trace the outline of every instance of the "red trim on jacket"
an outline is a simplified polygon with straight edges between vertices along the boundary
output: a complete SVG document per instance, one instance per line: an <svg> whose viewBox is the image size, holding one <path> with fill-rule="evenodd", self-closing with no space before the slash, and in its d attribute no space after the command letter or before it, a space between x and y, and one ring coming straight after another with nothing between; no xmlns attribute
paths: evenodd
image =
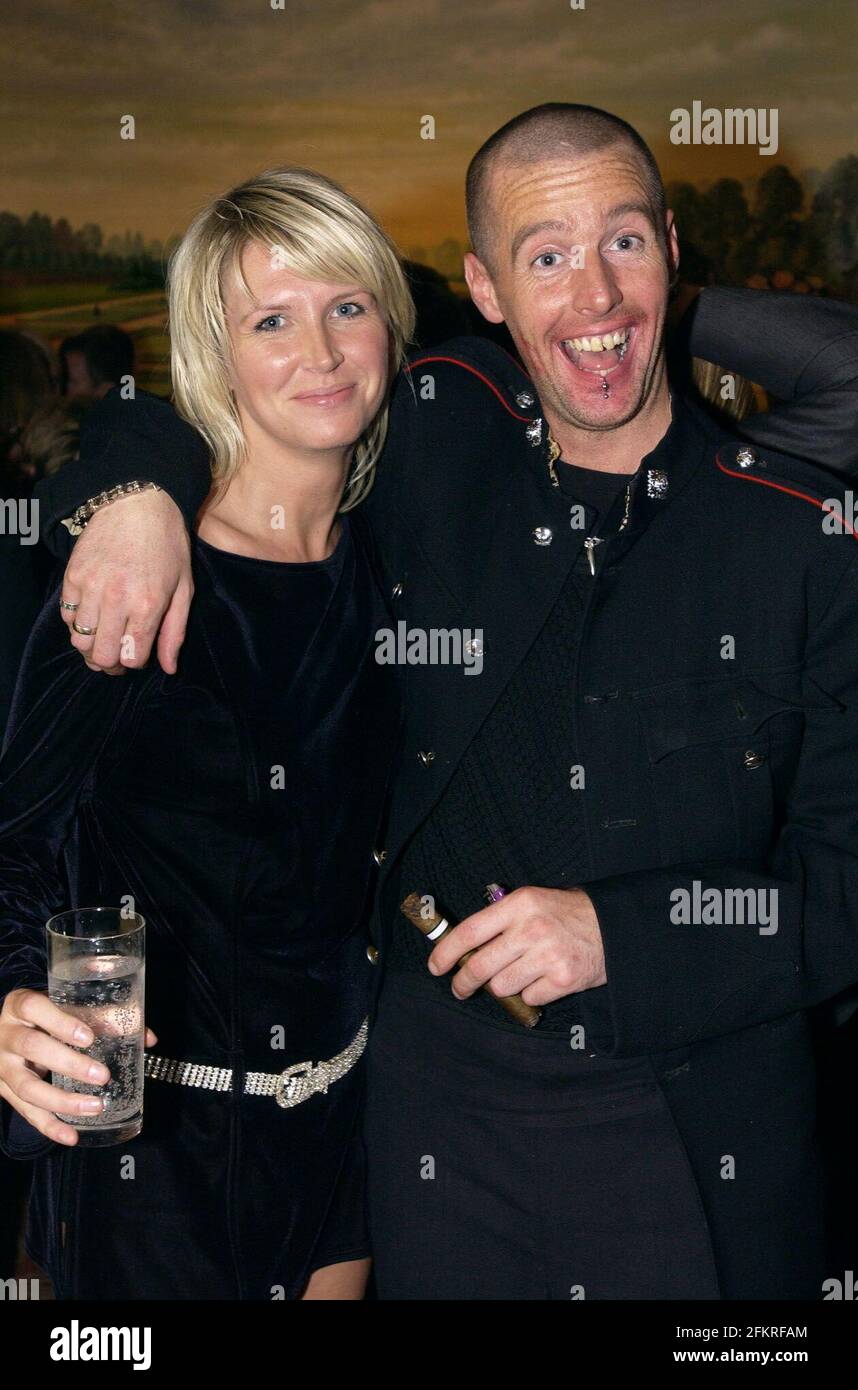
<svg viewBox="0 0 858 1390"><path fill-rule="evenodd" d="M496 385L486 375L463 360L443 355L428 355L406 365L405 371L410 372L415 368L431 362L444 362L453 364L461 367L475 376L487 385L503 406L515 419L527 424L533 423L534 417L519 414L509 405Z"/></svg>
<svg viewBox="0 0 858 1390"><path fill-rule="evenodd" d="M750 474L743 470L735 470L728 468L721 462L720 453L716 453L716 463L720 471L730 476L738 478L775 489L811 503L830 515L836 512L834 508L827 506L816 498L797 489ZM854 539L858 540L858 535L844 515L842 519L844 524Z"/></svg>

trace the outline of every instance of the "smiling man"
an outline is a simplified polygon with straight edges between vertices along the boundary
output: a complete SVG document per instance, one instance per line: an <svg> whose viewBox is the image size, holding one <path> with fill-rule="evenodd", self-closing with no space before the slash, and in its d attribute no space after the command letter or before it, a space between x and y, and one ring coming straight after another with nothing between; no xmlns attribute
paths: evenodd
<svg viewBox="0 0 858 1390"><path fill-rule="evenodd" d="M467 338L415 356L394 394L386 453L366 505L394 615L411 629L480 629L483 666L478 680L445 663L404 668L407 717L384 839L369 950L383 982L367 1055L370 1213L379 1296L393 1299L820 1298L826 1272L809 1010L858 980L858 556L853 534L825 534L823 502L843 487L823 465L857 472L858 347L854 309L738 291L703 291L690 348L764 384L784 403L731 436L668 384L663 327L679 249L657 168L641 138L614 115L587 107L551 103L518 116L483 145L468 170L469 290L488 320L508 323L526 371L490 343ZM90 663L106 670L145 663L157 627L162 665L175 671L189 589L183 525L172 500L152 492L98 508L67 569L64 596L97 634L71 637ZM40 490L49 540L72 508L111 483L153 480L178 501L190 525L210 482L202 441L162 403L111 400L101 409L80 461ZM398 911L412 892L459 925L433 946ZM763 894L771 930L709 907ZM497 1000L517 993L541 1015L527 1030ZM677 921L676 893L705 908ZM121 655L120 634L135 637L135 656ZM488 883L509 891L484 907Z"/></svg>
<svg viewBox="0 0 858 1390"><path fill-rule="evenodd" d="M572 119L567 109L557 108L533 117L526 113L492 136L472 161L467 178L469 225L474 253L466 257L465 270L472 297L490 322L507 322L563 450L572 445L575 461L587 466L602 459L606 443L598 436L610 430L612 468L636 470L641 458L664 435L671 417L663 346L668 284L679 260L672 215L666 212L661 177L647 148L632 129L585 109Z"/></svg>

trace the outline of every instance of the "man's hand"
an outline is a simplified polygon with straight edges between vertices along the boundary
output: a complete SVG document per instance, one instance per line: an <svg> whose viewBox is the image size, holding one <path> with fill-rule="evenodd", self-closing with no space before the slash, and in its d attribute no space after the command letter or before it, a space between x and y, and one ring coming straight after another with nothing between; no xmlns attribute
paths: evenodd
<svg viewBox="0 0 858 1390"><path fill-rule="evenodd" d="M563 890L527 887L517 890L464 920L438 943L428 960L432 974L445 974L468 950L476 951L451 980L455 997L465 999L482 985L498 998L520 993L527 1004L542 1005L567 995L606 984L603 944L595 910L587 894L581 889Z"/></svg>
<svg viewBox="0 0 858 1390"><path fill-rule="evenodd" d="M91 669L122 675L127 667L144 667L160 627L156 654L165 673L174 674L185 631L193 587L188 534L179 508L164 491L149 491L113 501L94 513L73 550L65 574L60 596L68 602L80 604L76 611L61 610L73 643ZM72 624L98 629L93 635L81 635L73 630Z"/></svg>

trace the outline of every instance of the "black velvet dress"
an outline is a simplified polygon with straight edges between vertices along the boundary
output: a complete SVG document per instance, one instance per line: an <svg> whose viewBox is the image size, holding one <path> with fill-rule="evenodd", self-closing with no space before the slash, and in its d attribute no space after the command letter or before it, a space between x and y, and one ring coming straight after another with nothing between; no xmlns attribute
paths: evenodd
<svg viewBox="0 0 858 1390"><path fill-rule="evenodd" d="M327 561L297 565L242 557L192 538L196 593L176 676L165 676L156 662L114 678L89 670L69 643L54 585L24 654L0 768L0 995L15 987L45 988L45 919L68 906L119 905L130 895L147 922L146 1019L158 1037L155 1054L233 1068L233 1090L221 1093L147 1079L141 1135L104 1150L49 1143L4 1102L2 1143L14 1157L36 1156L27 1246L64 1298L268 1299L297 1297L314 1267L366 1255L362 1153L356 1124L363 1094L363 1062L303 1104L282 1109L272 1097L243 1095L243 1071L279 1072L292 1063L330 1059L351 1043L367 1014L374 967L368 960L366 927L372 856L398 734L399 700L389 669L376 663L374 633L387 622L360 518L345 518L339 544Z"/></svg>

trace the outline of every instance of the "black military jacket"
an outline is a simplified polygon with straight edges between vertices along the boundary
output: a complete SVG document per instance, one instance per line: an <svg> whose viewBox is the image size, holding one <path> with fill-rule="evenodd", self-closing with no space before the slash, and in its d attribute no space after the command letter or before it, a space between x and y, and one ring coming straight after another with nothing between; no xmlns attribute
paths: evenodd
<svg viewBox="0 0 858 1390"><path fill-rule="evenodd" d="M600 543L568 696L577 714L577 754L586 778L581 795L591 869L583 882L596 907L605 942L608 985L592 993L591 1041L598 1051L624 1057L659 1051L781 1017L830 996L858 978L858 541L850 528L829 534L823 502L845 492L843 483L820 469L725 437L700 410L677 399L666 444L635 475L627 528ZM537 635L572 568L580 562L589 528L570 523L570 497L551 488L544 448L528 443L527 424L540 413L531 384L499 348L461 339L413 362L414 396L405 388L393 414L390 443L397 465L383 470L369 504L396 616L412 628L481 630L484 670L471 676L452 663L403 667L408 721L385 839L377 929L381 951L396 914L384 891L402 847L435 804L472 738ZM672 891L711 889L777 890L778 929L767 936L738 925L678 926L671 920ZM468 421L480 420L465 446L449 447Z"/></svg>
<svg viewBox="0 0 858 1390"><path fill-rule="evenodd" d="M594 548L595 569L567 695L577 714L577 755L586 775L581 797L590 863L583 885L594 903L603 936L608 984L578 996L588 1045L604 1057L649 1057L689 1158L706 1218L722 1297L819 1297L825 1277L823 1177L816 1128L816 1081L809 1010L858 981L858 553L848 483L821 467L725 435L700 412L677 401L667 442L638 471L627 529ZM373 930L382 961L398 917L396 867L400 852L435 804L510 675L535 641L558 593L582 557L588 529L570 526L570 498L549 486L544 449L527 443L528 417L539 417L539 400L517 366L496 349L464 339L412 362L415 395L402 393L392 417L391 459L369 504L395 613L410 628L481 628L485 658L480 676L453 665L404 666L407 726L386 832Z"/></svg>

